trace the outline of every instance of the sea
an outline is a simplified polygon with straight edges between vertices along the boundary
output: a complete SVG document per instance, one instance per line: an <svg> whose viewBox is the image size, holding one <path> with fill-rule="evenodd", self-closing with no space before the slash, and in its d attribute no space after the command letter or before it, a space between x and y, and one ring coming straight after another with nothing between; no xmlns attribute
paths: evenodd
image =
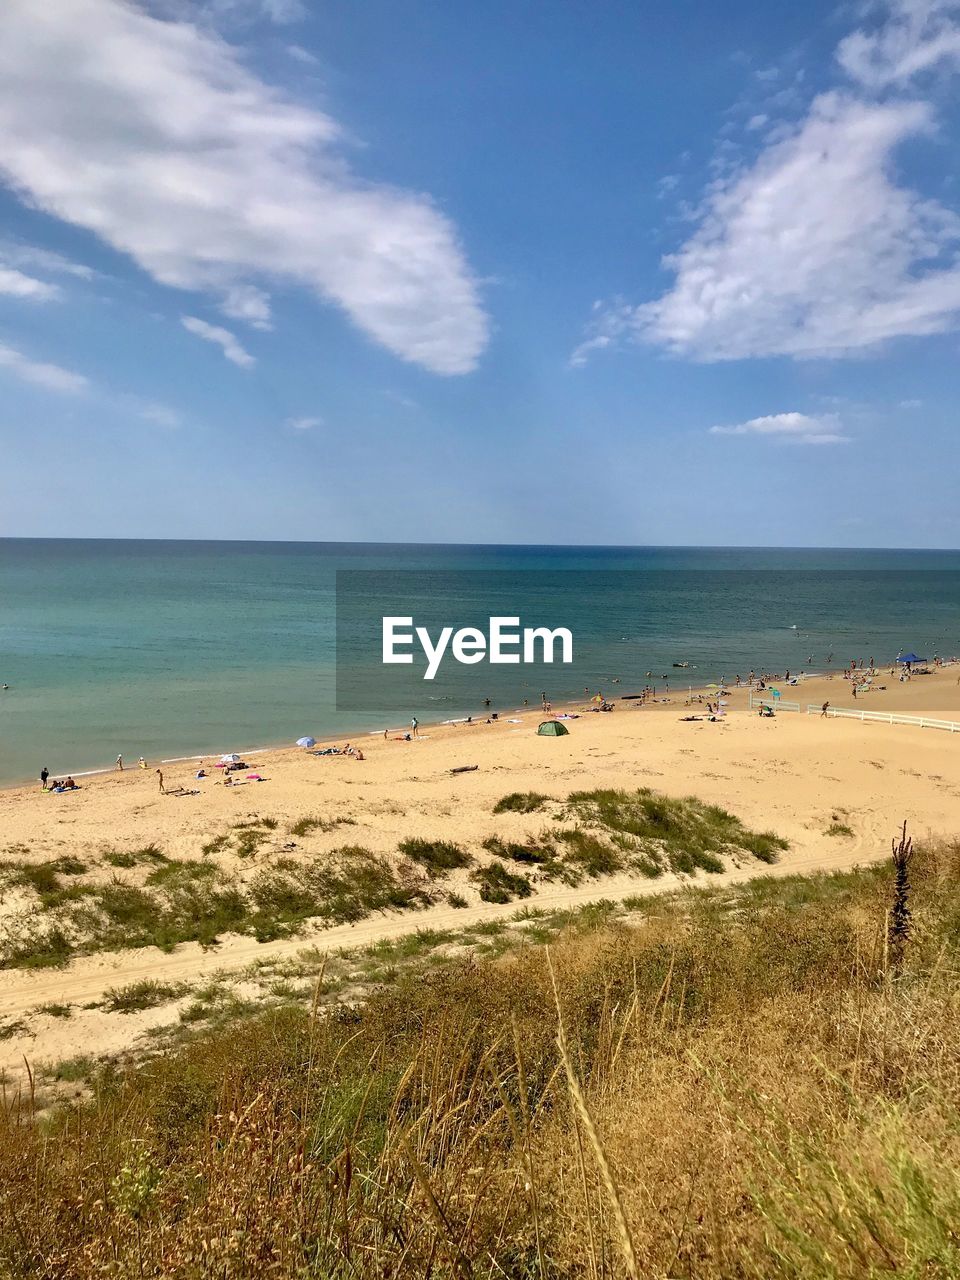
<svg viewBox="0 0 960 1280"><path fill-rule="evenodd" d="M0 539L0 684L0 785L33 780L45 764L55 776L110 767L120 752L130 764L290 744L306 734L318 739L405 729L415 715L425 733L432 722L538 706L544 692L554 701L600 692L615 699L651 683L677 692L759 670L823 671L861 660L891 661L899 652L946 656L960 653L960 551L726 548L491 546L182 541ZM384 670L373 622L408 605L414 621L428 614L432 627L515 610L526 625L565 626L577 642L575 664L537 667L446 662L434 681L424 681L420 666ZM352 638L338 628L338 578L367 612L369 624Z"/></svg>

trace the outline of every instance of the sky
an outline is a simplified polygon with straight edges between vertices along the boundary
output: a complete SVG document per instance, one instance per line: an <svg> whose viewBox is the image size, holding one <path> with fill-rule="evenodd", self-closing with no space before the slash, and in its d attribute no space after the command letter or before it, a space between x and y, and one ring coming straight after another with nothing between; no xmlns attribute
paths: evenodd
<svg viewBox="0 0 960 1280"><path fill-rule="evenodd" d="M6 0L0 6L0 536L221 538L638 545L960 546L957 374L960 351L959 0L898 0L861 4L618 0L464 4L416 0Z"/></svg>

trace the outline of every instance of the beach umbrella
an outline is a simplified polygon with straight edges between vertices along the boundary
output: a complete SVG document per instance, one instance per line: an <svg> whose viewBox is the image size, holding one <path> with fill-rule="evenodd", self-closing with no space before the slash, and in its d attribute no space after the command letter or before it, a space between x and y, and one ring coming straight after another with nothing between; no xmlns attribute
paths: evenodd
<svg viewBox="0 0 960 1280"><path fill-rule="evenodd" d="M297 747L310 748L316 746L316 740L310 736L305 736L298 739L296 743Z"/></svg>
<svg viewBox="0 0 960 1280"><path fill-rule="evenodd" d="M220 757L219 763L223 764L240 763L241 757L234 753L229 753Z"/></svg>
<svg viewBox="0 0 960 1280"><path fill-rule="evenodd" d="M900 656L895 660L899 663L909 665L914 663L918 663L926 661L926 659L922 658L912 652Z"/></svg>

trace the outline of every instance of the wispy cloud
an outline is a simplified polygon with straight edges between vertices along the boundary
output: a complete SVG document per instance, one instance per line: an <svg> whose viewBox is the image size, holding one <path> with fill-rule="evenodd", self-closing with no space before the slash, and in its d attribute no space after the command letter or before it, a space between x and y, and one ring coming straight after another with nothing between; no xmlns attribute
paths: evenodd
<svg viewBox="0 0 960 1280"><path fill-rule="evenodd" d="M247 19L260 18L280 24L287 24L299 21L306 16L306 8L301 0L205 0L207 7L218 16Z"/></svg>
<svg viewBox="0 0 960 1280"><path fill-rule="evenodd" d="M23 243L15 239L0 240L0 264L30 271L42 271L49 275L66 275L89 281L94 279L96 273L90 267L76 262L55 251Z"/></svg>
<svg viewBox="0 0 960 1280"><path fill-rule="evenodd" d="M598 300L593 303L591 320L588 326L584 340L575 348L570 357L570 364L574 367L583 367L594 352L605 349L611 346L633 327L633 308L621 300L608 304Z"/></svg>
<svg viewBox="0 0 960 1280"><path fill-rule="evenodd" d="M155 8L166 16L181 20L204 21L224 28L264 21L284 25L299 21L306 16L307 10L303 0L155 0Z"/></svg>
<svg viewBox="0 0 960 1280"><path fill-rule="evenodd" d="M174 429L182 425L182 417L179 412L165 405L150 401L132 400L129 405L133 411L147 423L167 429Z"/></svg>
<svg viewBox="0 0 960 1280"><path fill-rule="evenodd" d="M851 439L843 434L840 419L834 414L812 416L797 412L786 412L777 414L757 417L735 425L713 426L709 430L713 435L766 437L784 443L807 445L826 445L846 443Z"/></svg>
<svg viewBox="0 0 960 1280"><path fill-rule="evenodd" d="M960 66L960 26L957 21L960 8L955 0L892 0L886 20L872 31L857 30L841 41L837 50L837 59L846 72L868 89L881 90L891 86L902 86L923 73L934 69L955 70Z"/></svg>
<svg viewBox="0 0 960 1280"><path fill-rule="evenodd" d="M247 285L239 285L228 290L221 308L225 315L262 330L272 329L270 298L263 290Z"/></svg>
<svg viewBox="0 0 960 1280"><path fill-rule="evenodd" d="M323 425L324 419L318 416L294 417L287 420L287 425L291 428L298 431L308 431L314 429Z"/></svg>
<svg viewBox="0 0 960 1280"><path fill-rule="evenodd" d="M409 410L415 410L420 408L419 403L413 398L392 388L382 390L383 396L403 408Z"/></svg>
<svg viewBox="0 0 960 1280"><path fill-rule="evenodd" d="M293 60L297 61L306 66L314 66L319 65L319 59L306 49L299 45L293 44L286 45L286 52Z"/></svg>
<svg viewBox="0 0 960 1280"><path fill-rule="evenodd" d="M960 4L943 0L897 0L885 21L873 34L857 33L841 43L837 54L857 86L818 94L799 123L779 120L754 160L725 172L708 187L693 235L663 263L675 279L659 299L636 306L612 305L595 314L575 360L616 339L629 338L703 361L779 355L840 357L866 351L896 337L936 334L960 325L960 221L955 212L898 181L892 160L900 147L936 131L934 105L921 96L876 98L871 91L895 83L902 87L919 71L960 62L960 31L952 20Z"/></svg>
<svg viewBox="0 0 960 1280"><path fill-rule="evenodd" d="M234 334L225 328L211 324L197 317L183 316L181 322L184 328L201 339L220 347L225 357L234 364L244 368L251 367L256 363L255 357L245 350Z"/></svg>
<svg viewBox="0 0 960 1280"><path fill-rule="evenodd" d="M72 395L80 394L89 388L89 380L83 376L54 364L35 361L16 349L0 343L0 371L5 370L23 381L60 393Z"/></svg>
<svg viewBox="0 0 960 1280"><path fill-rule="evenodd" d="M60 291L56 286L27 275L14 268L4 266L0 262L0 295L39 301L50 301L60 296Z"/></svg>
<svg viewBox="0 0 960 1280"><path fill-rule="evenodd" d="M253 323L269 323L268 287L294 283L339 306L361 331L400 357L441 374L463 374L474 368L488 340L488 320L452 223L426 195L361 180L350 171L339 126L329 115L297 103L259 78L216 32L190 21L164 21L124 0L5 0L0 7L0 178L38 209L91 231L168 287L205 292L219 299L233 317L246 307Z"/></svg>

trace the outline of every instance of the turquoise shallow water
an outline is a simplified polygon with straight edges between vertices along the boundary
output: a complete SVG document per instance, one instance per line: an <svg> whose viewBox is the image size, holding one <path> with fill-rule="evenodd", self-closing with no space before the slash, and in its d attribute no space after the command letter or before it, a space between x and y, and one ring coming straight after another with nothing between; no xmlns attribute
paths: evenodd
<svg viewBox="0 0 960 1280"><path fill-rule="evenodd" d="M382 674L369 652L342 651L336 667L335 576L337 569L367 570L373 612L383 596L394 607L410 582L439 618L500 611L506 583L533 611L529 621L568 625L579 642L576 669L553 668L548 691L556 699L600 686L613 693L641 687L649 670L682 686L765 666L769 669L838 666L852 658L887 660L903 649L945 655L960 652L960 552L395 546L322 544L0 540L0 679L11 687L0 695L0 784L33 778L45 763L56 773L108 766L120 750L131 761L286 743L307 732L317 737L405 723L415 713L423 722L482 711L485 696L502 709L538 701L544 675L515 668L459 668L449 664L429 689L419 678L378 686ZM674 660L691 662L687 672L673 671Z"/></svg>

